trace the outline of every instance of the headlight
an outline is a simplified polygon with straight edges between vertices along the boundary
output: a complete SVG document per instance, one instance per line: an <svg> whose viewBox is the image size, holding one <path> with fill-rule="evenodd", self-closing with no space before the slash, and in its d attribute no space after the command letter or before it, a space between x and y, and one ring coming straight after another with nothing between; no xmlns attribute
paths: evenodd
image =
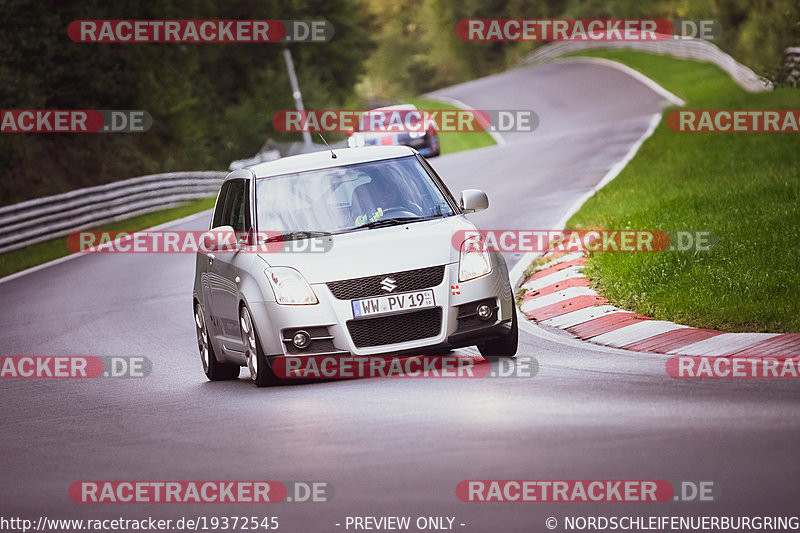
<svg viewBox="0 0 800 533"><path fill-rule="evenodd" d="M410 138L419 138L424 137L426 133L425 131L415 130L410 130L409 133Z"/></svg>
<svg viewBox="0 0 800 533"><path fill-rule="evenodd" d="M461 245L459 265L459 281L463 282L483 276L491 272L491 261L489 253L486 249L486 244L484 240L481 236L476 236L468 239Z"/></svg>
<svg viewBox="0 0 800 533"><path fill-rule="evenodd" d="M265 270L265 272L275 295L276 303L284 305L304 305L317 304L318 300L311 287L301 274L293 268L285 267L276 267Z"/></svg>

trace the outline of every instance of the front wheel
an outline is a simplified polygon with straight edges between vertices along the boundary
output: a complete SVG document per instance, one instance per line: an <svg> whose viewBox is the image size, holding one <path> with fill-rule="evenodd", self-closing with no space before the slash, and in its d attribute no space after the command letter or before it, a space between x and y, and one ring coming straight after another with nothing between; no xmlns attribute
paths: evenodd
<svg viewBox="0 0 800 533"><path fill-rule="evenodd" d="M518 346L518 334L517 311L514 307L512 316L511 331L503 337L490 340L478 345L479 352L485 359L490 360L505 357L510 358L515 357Z"/></svg>
<svg viewBox="0 0 800 533"><path fill-rule="evenodd" d="M250 371L252 381L259 387L271 386L280 382L268 364L257 337L255 327L250 313L247 307L243 305L240 311L240 329L246 352L247 365Z"/></svg>
<svg viewBox="0 0 800 533"><path fill-rule="evenodd" d="M195 307L195 317L198 345L204 372L209 381L218 381L238 379L241 368L237 365L222 363L217 360L208 332L202 307L198 302Z"/></svg>

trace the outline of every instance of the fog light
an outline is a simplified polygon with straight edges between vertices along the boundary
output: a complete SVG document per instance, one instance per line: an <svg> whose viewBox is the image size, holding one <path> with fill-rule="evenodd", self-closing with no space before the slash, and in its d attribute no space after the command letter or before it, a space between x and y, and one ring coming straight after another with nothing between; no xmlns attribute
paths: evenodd
<svg viewBox="0 0 800 533"><path fill-rule="evenodd" d="M299 330L293 335L292 340L292 344L299 349L305 349L310 345L311 339L308 333L303 330Z"/></svg>
<svg viewBox="0 0 800 533"><path fill-rule="evenodd" d="M487 320L491 318L493 311L491 307L485 304L482 304L477 307L477 314L480 320Z"/></svg>

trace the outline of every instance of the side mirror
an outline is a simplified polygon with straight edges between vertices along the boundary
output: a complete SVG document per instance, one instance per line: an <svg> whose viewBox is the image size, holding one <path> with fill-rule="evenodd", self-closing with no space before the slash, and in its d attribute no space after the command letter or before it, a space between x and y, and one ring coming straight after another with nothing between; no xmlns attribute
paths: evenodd
<svg viewBox="0 0 800 533"><path fill-rule="evenodd" d="M232 226L220 226L209 230L202 235L201 242L202 250L210 252L217 251L237 251L240 247L236 233Z"/></svg>
<svg viewBox="0 0 800 533"><path fill-rule="evenodd" d="M465 189L461 193L460 207L464 213L472 213L484 210L489 207L489 201L487 196L483 191L476 189Z"/></svg>

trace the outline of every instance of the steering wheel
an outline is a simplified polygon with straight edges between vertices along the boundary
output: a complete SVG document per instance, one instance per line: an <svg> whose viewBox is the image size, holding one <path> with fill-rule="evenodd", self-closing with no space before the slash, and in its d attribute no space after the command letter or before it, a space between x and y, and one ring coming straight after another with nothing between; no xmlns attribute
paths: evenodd
<svg viewBox="0 0 800 533"><path fill-rule="evenodd" d="M382 219L390 218L407 217L413 217L420 216L420 213L416 213L411 210L405 206L395 206L383 209L383 215Z"/></svg>

